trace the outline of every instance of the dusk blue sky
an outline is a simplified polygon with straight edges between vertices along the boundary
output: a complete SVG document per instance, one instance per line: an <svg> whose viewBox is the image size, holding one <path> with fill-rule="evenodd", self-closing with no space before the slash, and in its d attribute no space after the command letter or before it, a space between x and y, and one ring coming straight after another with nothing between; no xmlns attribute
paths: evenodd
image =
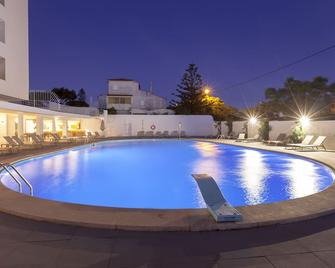
<svg viewBox="0 0 335 268"><path fill-rule="evenodd" d="M282 0L229 1L215 0L200 1L172 0L167 1L151 0L93 0L30 0L30 88L45 90L62 86L77 90L81 88L87 89L87 94L95 100L97 96L107 92L107 79L124 77L139 80L143 89L148 88L152 80L155 93L170 99L186 68L189 63L196 63L205 82L214 87L214 95L220 96L228 104L241 107L252 105L262 100L264 89L271 86L280 86L288 75L300 79L310 79L317 75L329 77L331 81L335 81L335 49L293 67L254 82L228 90L224 89L230 85L237 83L295 60L335 43L335 21L334 16L335 0L310 0L306 1Z"/></svg>

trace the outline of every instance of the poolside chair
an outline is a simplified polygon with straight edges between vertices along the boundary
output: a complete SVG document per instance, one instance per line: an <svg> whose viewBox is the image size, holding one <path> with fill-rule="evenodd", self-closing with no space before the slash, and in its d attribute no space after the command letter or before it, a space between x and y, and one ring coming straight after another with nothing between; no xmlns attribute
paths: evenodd
<svg viewBox="0 0 335 268"><path fill-rule="evenodd" d="M6 144L1 144L1 147L15 148L19 147L19 144L14 141L10 136L3 136L4 140L8 143Z"/></svg>
<svg viewBox="0 0 335 268"><path fill-rule="evenodd" d="M260 136L258 135L260 134L256 134L254 137L245 139L244 142L254 142L258 141Z"/></svg>
<svg viewBox="0 0 335 268"><path fill-rule="evenodd" d="M285 139L286 141L287 135L284 133L280 133L277 138L278 139L274 140L263 141L264 144L269 145L274 145L278 146L279 145L284 145L285 143Z"/></svg>
<svg viewBox="0 0 335 268"><path fill-rule="evenodd" d="M237 142L241 142L245 140L246 138L245 139L246 134L244 133L240 133L236 140L234 141Z"/></svg>
<svg viewBox="0 0 335 268"><path fill-rule="evenodd" d="M147 137L153 137L154 136L154 132L152 131L146 131L144 136Z"/></svg>
<svg viewBox="0 0 335 268"><path fill-rule="evenodd" d="M12 136L12 138L19 146L19 148L24 149L32 149L40 146L40 145L32 143L25 143L22 139L17 136Z"/></svg>
<svg viewBox="0 0 335 268"><path fill-rule="evenodd" d="M180 137L186 137L186 132L184 131L180 131Z"/></svg>
<svg viewBox="0 0 335 268"><path fill-rule="evenodd" d="M155 136L160 137L164 136L162 135L164 134L160 131L156 131Z"/></svg>
<svg viewBox="0 0 335 268"><path fill-rule="evenodd" d="M40 142L44 145L56 145L58 142L56 140L50 141L50 140L48 141L46 140L41 136L37 134L32 134L32 136L36 136Z"/></svg>
<svg viewBox="0 0 335 268"><path fill-rule="evenodd" d="M104 139L106 138L98 133L100 132L95 131L94 134L95 134L95 138L98 139Z"/></svg>
<svg viewBox="0 0 335 268"><path fill-rule="evenodd" d="M173 137L179 137L179 135L178 131L172 131L170 136Z"/></svg>
<svg viewBox="0 0 335 268"><path fill-rule="evenodd" d="M169 131L163 131L163 135L162 133L163 137L169 137Z"/></svg>
<svg viewBox="0 0 335 268"><path fill-rule="evenodd" d="M325 139L326 141L327 136L320 136L311 144L306 144L296 145L295 149L300 150L308 149L315 150L319 150L321 148L325 150L326 152L326 149L324 145Z"/></svg>
<svg viewBox="0 0 335 268"><path fill-rule="evenodd" d="M240 221L242 218L241 214L233 207L227 202L217 184L214 179L206 174L191 174L196 181L205 202L209 211L214 218L217 222L236 221Z"/></svg>
<svg viewBox="0 0 335 268"><path fill-rule="evenodd" d="M293 149L302 145L309 145L314 137L313 135L306 135L302 142L298 144L287 144L285 148L286 149Z"/></svg>
<svg viewBox="0 0 335 268"><path fill-rule="evenodd" d="M138 131L137 133L137 137L144 137L145 136L145 132L143 131Z"/></svg>
<svg viewBox="0 0 335 268"><path fill-rule="evenodd" d="M53 139L59 143L68 143L72 141L70 139L66 139L62 138L56 133L50 133L50 134L53 138Z"/></svg>
<svg viewBox="0 0 335 268"><path fill-rule="evenodd" d="M223 134L219 134L221 135L218 135L216 139L225 139L225 135Z"/></svg>
<svg viewBox="0 0 335 268"><path fill-rule="evenodd" d="M96 138L91 132L87 132L87 137L88 141L92 141L97 139Z"/></svg>

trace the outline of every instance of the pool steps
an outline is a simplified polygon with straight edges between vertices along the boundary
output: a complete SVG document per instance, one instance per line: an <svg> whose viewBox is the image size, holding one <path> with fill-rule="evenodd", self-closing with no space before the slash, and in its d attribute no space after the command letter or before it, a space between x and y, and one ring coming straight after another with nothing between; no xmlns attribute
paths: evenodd
<svg viewBox="0 0 335 268"><path fill-rule="evenodd" d="M225 222L238 221L242 220L242 215L232 206L227 202L217 184L214 179L210 176L206 174L191 174L197 183L201 193L209 211L214 218L218 222Z"/></svg>
<svg viewBox="0 0 335 268"><path fill-rule="evenodd" d="M17 184L19 188L19 192L22 193L22 185L20 181L15 177L15 174L19 176L22 181L28 186L30 193L31 196L33 196L33 188L29 181L11 164L7 163L1 163L0 161L0 167L2 167L10 176ZM12 173L10 169L11 169L16 173L14 174Z"/></svg>

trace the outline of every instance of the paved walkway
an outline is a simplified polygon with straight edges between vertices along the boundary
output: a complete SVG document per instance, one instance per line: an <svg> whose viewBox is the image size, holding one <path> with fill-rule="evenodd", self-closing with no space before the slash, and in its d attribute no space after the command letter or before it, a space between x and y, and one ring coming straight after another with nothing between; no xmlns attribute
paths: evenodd
<svg viewBox="0 0 335 268"><path fill-rule="evenodd" d="M335 215L328 216L307 222L245 230L218 232L187 232L165 233L124 232L97 230L40 223L0 214L0 267L110 267L121 268L136 267L140 268L151 267L193 267L213 267L217 268L226 267L283 267L287 268L330 267L335 267Z"/></svg>
<svg viewBox="0 0 335 268"><path fill-rule="evenodd" d="M0 213L0 267L110 267L121 268L135 267L139 268L154 267L162 268L167 267L213 267L217 268L226 267L286 267L302 268L315 267L335 267L335 214L316 219L303 222L244 230L217 232L177 232L169 233L149 232L128 232L100 230L49 224L27 220Z"/></svg>

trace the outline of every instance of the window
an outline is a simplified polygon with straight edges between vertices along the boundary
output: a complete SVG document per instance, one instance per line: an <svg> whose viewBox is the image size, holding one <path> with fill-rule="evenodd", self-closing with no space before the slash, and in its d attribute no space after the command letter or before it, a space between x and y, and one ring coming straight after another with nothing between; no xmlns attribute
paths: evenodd
<svg viewBox="0 0 335 268"><path fill-rule="evenodd" d="M131 97L108 97L108 103L111 104L131 104Z"/></svg>
<svg viewBox="0 0 335 268"><path fill-rule="evenodd" d="M5 58L1 57L0 58L0 79L5 80L6 78L6 62Z"/></svg>
<svg viewBox="0 0 335 268"><path fill-rule="evenodd" d="M0 0L0 5L1 3L4 7L5 5L5 0Z"/></svg>
<svg viewBox="0 0 335 268"><path fill-rule="evenodd" d="M0 42L5 43L5 23L1 18L0 21Z"/></svg>

